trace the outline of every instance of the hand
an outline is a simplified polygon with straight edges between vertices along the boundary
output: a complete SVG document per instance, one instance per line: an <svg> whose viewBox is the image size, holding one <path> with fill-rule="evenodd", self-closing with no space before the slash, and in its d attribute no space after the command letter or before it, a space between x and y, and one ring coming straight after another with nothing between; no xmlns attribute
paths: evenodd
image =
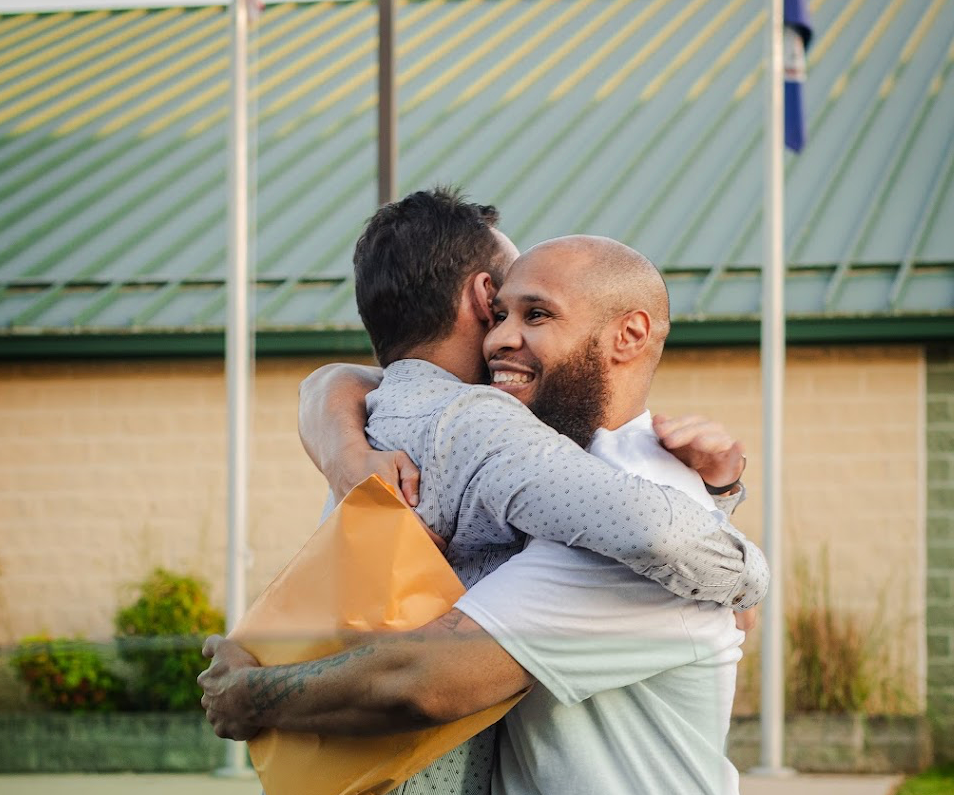
<svg viewBox="0 0 954 795"><path fill-rule="evenodd" d="M411 507L417 507L419 499L420 472L408 455L401 451L376 451L367 446L354 446L338 458L333 472L329 473L328 477L336 502L340 502L354 487L373 475L377 475L387 484L393 487L400 498Z"/></svg>
<svg viewBox="0 0 954 795"><path fill-rule="evenodd" d="M258 733L260 726L255 722L253 709L245 691L246 674L250 669L260 667L258 661L235 642L218 635L212 635L206 641L202 650L203 656L212 660L210 667L200 674L197 680L204 692L200 702L206 712L206 716L219 737L241 741L250 739Z"/></svg>
<svg viewBox="0 0 954 795"><path fill-rule="evenodd" d="M420 472L408 455L402 451L376 451L370 448L364 442L340 457L340 463L328 477L336 502L340 502L352 488L373 475L377 475L388 485L395 489L396 495L411 507L417 507L419 500ZM448 544L421 521L422 526L431 540L442 553L446 550Z"/></svg>
<svg viewBox="0 0 954 795"><path fill-rule="evenodd" d="M653 426L664 448L689 467L696 470L706 484L715 487L723 487L740 479L745 465L743 445L733 438L722 425L701 416L693 415L672 419L658 414L653 417Z"/></svg>
<svg viewBox="0 0 954 795"><path fill-rule="evenodd" d="M745 633L750 632L756 626L756 612L754 608L748 610L739 612L735 612L735 620L737 628Z"/></svg>

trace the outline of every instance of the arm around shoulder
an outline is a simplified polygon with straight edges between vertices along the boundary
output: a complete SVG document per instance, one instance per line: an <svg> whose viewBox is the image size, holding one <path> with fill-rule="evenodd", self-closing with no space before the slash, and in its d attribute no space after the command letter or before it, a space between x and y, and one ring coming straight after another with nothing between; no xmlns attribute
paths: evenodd
<svg viewBox="0 0 954 795"><path fill-rule="evenodd" d="M383 376L380 368L353 364L330 364L316 370L302 381L299 388L299 408L298 425L301 442L308 456L328 480L337 502L356 485L374 473L399 490L410 505L417 505L419 480L418 469L406 454L400 451L380 452L372 450L365 436L367 413L365 400L368 394L380 385Z"/></svg>
<svg viewBox="0 0 954 795"><path fill-rule="evenodd" d="M612 468L535 418L526 408L507 395L494 396L495 389L475 388L436 424L434 455L454 462L454 468L443 467L455 481L441 484L445 492L466 495L459 509L463 518L484 521L489 517L497 528L511 527L535 537L591 550L622 563L637 573L649 577L679 596L704 601L714 601L740 609L756 603L764 594L768 578L764 557L720 512L711 512L682 492Z"/></svg>
<svg viewBox="0 0 954 795"><path fill-rule="evenodd" d="M207 643L204 654L213 658L212 666L198 678L205 692L202 704L220 736L249 738L261 728L273 727L287 730L333 734L377 734L411 730L448 723L497 704L533 683L531 677L478 624L454 609L418 631L383 636L330 657L295 665L261 667L231 641L216 639Z"/></svg>

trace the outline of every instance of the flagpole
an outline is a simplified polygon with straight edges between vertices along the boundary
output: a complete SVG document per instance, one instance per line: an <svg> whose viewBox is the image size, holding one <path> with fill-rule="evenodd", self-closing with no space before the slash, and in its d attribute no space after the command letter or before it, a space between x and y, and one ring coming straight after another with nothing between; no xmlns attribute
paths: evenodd
<svg viewBox="0 0 954 795"><path fill-rule="evenodd" d="M228 537L226 614L227 630L232 631L244 613L246 593L248 459L250 352L248 306L248 163L247 60L248 10L245 0L232 0L231 79L232 88L229 145L228 233L229 237L228 304L226 335L226 369L228 420L228 503L227 507ZM228 742L225 767L215 772L220 776L246 778L251 774L246 757L246 743Z"/></svg>
<svg viewBox="0 0 954 795"><path fill-rule="evenodd" d="M378 203L382 205L397 199L397 111L395 82L396 68L396 44L395 27L396 7L395 0L378 0L379 21L378 80Z"/></svg>
<svg viewBox="0 0 954 795"><path fill-rule="evenodd" d="M784 262L784 191L783 0L769 0L764 141L765 163L764 186L761 343L761 358L763 413L763 545L772 576L765 606L762 641L761 722L761 765L752 772L758 775L778 777L794 773L784 766L784 609L782 543L782 424L785 355Z"/></svg>

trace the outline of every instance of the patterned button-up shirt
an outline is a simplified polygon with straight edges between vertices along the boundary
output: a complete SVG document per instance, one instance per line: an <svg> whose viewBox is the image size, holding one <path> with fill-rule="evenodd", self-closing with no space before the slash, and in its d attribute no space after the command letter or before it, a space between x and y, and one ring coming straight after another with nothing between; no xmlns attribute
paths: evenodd
<svg viewBox="0 0 954 795"><path fill-rule="evenodd" d="M618 561L683 597L716 602L742 609L756 605L766 594L769 576L766 561L760 550L735 529L722 511L709 512L682 492L615 470L535 418L517 399L491 387L468 385L431 363L413 359L397 361L385 369L381 386L367 396L369 442L378 449L404 450L421 469L419 516L448 543L446 557L466 587L485 577L524 546L524 534L586 548ZM493 761L493 733L491 729L440 759L396 790L403 795L486 795Z"/></svg>

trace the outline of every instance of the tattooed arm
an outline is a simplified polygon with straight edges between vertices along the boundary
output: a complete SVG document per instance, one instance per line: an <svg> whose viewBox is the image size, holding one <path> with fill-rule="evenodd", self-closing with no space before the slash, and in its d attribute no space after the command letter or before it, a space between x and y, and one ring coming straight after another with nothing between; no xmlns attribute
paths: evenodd
<svg viewBox="0 0 954 795"><path fill-rule="evenodd" d="M301 664L263 667L236 643L216 635L207 640L202 653L213 661L198 680L203 689L202 705L218 736L239 740L250 739L262 728L272 727L295 731L350 735L391 733L447 723L500 702L534 682L528 673L473 620L455 609L418 631L379 637L330 657Z"/></svg>

